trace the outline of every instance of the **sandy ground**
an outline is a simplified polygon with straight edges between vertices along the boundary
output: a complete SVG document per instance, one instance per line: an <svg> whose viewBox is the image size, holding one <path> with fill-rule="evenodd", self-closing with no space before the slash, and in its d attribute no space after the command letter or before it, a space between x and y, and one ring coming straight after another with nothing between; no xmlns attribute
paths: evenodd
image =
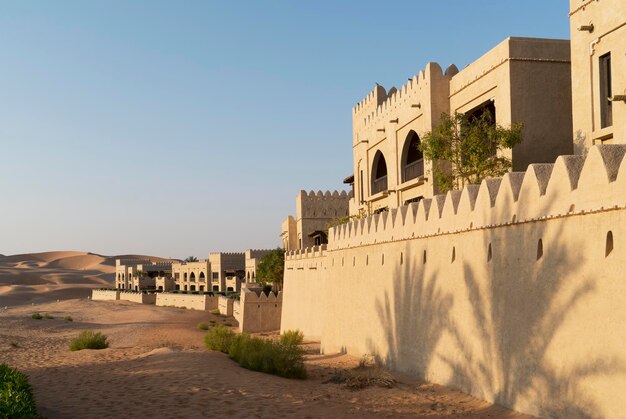
<svg viewBox="0 0 626 419"><path fill-rule="evenodd" d="M20 277L34 279L41 275L34 271L59 269L60 273L46 272L47 278L80 278L75 267L94 262L86 275L102 279L96 272L104 269L102 262L86 254L66 256L82 258L80 263L70 265L78 260L63 261L48 254L49 261L33 259L31 271L18 261L7 262L19 266L7 267L4 262L4 292L0 297L10 298L12 304L0 303L0 360L26 373L31 379L39 412L47 418L119 418L131 417L184 418L206 417L319 418L365 417L492 418L524 418L528 417L485 402L449 388L417 381L409 377L393 374L398 381L393 389L374 387L353 391L339 384L325 383L338 369L350 369L358 364L358 359L342 354L316 355L317 343L308 342L307 369L310 377L305 380L290 380L243 369L223 354L206 351L203 346L204 331L196 329L197 323L214 321L224 324L235 324L235 319L216 316L207 312L143 305L122 301L112 302L90 301L86 299L63 299L62 286L41 283L38 296L35 291L12 293L11 288L19 285L6 285L9 270L20 270ZM102 350L69 351L69 340L85 329L100 331L109 336L110 348ZM33 312L52 315L54 319L35 320L30 317ZM71 283L71 293L87 291ZM72 316L73 322L63 321L64 316ZM33 301L48 301L38 305ZM49 266L53 261L60 267Z"/></svg>

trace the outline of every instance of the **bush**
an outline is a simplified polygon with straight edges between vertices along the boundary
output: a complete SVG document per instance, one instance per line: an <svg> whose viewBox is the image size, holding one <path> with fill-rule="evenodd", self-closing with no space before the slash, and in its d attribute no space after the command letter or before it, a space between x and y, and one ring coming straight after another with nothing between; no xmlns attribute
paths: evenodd
<svg viewBox="0 0 626 419"><path fill-rule="evenodd" d="M33 318L31 319L35 319L40 320L44 318L40 313L33 313L31 317Z"/></svg>
<svg viewBox="0 0 626 419"><path fill-rule="evenodd" d="M226 353L242 367L253 370L272 374L288 378L306 378L306 371L304 364L304 351L295 342L302 339L301 332L295 331L288 334L284 341L278 342L250 336L245 334L236 335L233 331L221 325L216 325L205 337L205 344L208 349Z"/></svg>
<svg viewBox="0 0 626 419"><path fill-rule="evenodd" d="M235 333L231 330L225 327L220 325L216 325L206 334L205 339L205 345L209 350L218 351L225 353L228 353L233 339L235 337Z"/></svg>
<svg viewBox="0 0 626 419"><path fill-rule="evenodd" d="M70 316L65 316L64 319L64 321L68 322L72 322L73 320L74 319Z"/></svg>
<svg viewBox="0 0 626 419"><path fill-rule="evenodd" d="M94 332L90 330L86 330L79 333L78 338L74 338L70 343L70 351L76 351L86 349L104 349L108 347L107 337L99 332Z"/></svg>
<svg viewBox="0 0 626 419"><path fill-rule="evenodd" d="M221 314L219 310L220 309L213 309L215 310L211 310L210 313L215 315L219 315Z"/></svg>
<svg viewBox="0 0 626 419"><path fill-rule="evenodd" d="M32 392L32 388L28 382L27 376L3 363L0 366L0 417L5 418L40 418L37 412Z"/></svg>
<svg viewBox="0 0 626 419"><path fill-rule="evenodd" d="M303 333L299 330L288 330L283 333L280 337L280 341L283 345L290 346L297 346L303 343Z"/></svg>
<svg viewBox="0 0 626 419"><path fill-rule="evenodd" d="M198 323L197 328L201 330L207 330L209 329L209 325L207 323L201 322L202 323Z"/></svg>

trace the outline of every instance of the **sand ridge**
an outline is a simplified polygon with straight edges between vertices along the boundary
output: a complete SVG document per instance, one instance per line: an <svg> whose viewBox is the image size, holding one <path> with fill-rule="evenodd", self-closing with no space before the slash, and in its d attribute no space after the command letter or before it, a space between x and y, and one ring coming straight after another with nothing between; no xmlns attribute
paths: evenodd
<svg viewBox="0 0 626 419"><path fill-rule="evenodd" d="M88 298L93 288L110 287L114 285L115 259L149 259L155 261L164 261L171 260L158 257L135 255L104 256L95 253L72 251L53 251L48 252L0 256L0 307L21 305L77 298Z"/></svg>

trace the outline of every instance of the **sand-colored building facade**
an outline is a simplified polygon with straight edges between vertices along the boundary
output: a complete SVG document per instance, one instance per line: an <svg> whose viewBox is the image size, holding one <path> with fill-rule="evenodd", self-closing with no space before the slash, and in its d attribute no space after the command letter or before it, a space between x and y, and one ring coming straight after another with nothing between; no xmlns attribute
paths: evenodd
<svg viewBox="0 0 626 419"><path fill-rule="evenodd" d="M622 63L624 56L622 29L626 24L625 4L617 0L571 0L571 54L572 126L568 138L573 143L582 138L576 154L548 157L519 170L513 149L514 170L501 178L490 179L444 195L436 194L404 205L389 192L384 211L329 229L328 244L286 253L281 330L300 328L307 336L320 338L324 353L340 351L356 355L371 354L387 366L416 375L433 382L454 386L478 397L539 417L622 418L626 383L626 285L622 274L626 253L621 237L626 234L626 139L622 130L626 123L619 99L626 77ZM477 93L487 89L491 76L498 86L494 91L493 103L510 101L510 121L516 121L514 107L526 108L515 104L516 88L501 88L503 79L520 77L530 83L567 64L561 41L532 40L537 44L520 55L530 42L512 38L497 46L506 60L481 76L469 76L466 84L454 74L450 82L450 105L465 113L491 97ZM612 125L599 129L595 125L610 94ZM602 80L595 70L608 63L611 67ZM601 38L592 45L607 48L591 50L589 34ZM457 96L475 90L467 104ZM536 128L544 126L548 136L553 128L544 120ZM532 55L552 48L551 57ZM522 150L522 155L531 155L541 147ZM566 99L563 93L555 93L555 102ZM605 86L602 102L595 94ZM467 75L475 71L471 65L463 70ZM360 193L355 175L355 198ZM610 63L600 59L610 53ZM553 83L540 83L546 90ZM593 25L593 31L581 27Z"/></svg>
<svg viewBox="0 0 626 419"><path fill-rule="evenodd" d="M334 220L347 217L349 213L349 201L353 194L344 191L308 192L301 190L296 197L296 217L289 216L282 222L281 237L282 248L288 251L300 249L322 244L327 242L327 231L330 224Z"/></svg>
<svg viewBox="0 0 626 419"><path fill-rule="evenodd" d="M626 2L619 0L570 0L572 67L573 117L574 141L577 154L582 154L594 144L626 143L626 79L624 75L626 67Z"/></svg>
<svg viewBox="0 0 626 419"><path fill-rule="evenodd" d="M353 174L346 183L352 183L355 197L350 201L350 215L370 214L432 197L440 191L432 176L432 162L425 160L417 148L423 135L436 127L443 113L451 114L458 113L479 116L486 111L492 115L495 123L507 127L518 122L524 123L523 141L505 154L512 162L513 170L522 171L531 163L553 163L559 155L572 153L572 132L570 50L569 40L561 40L509 37L460 72L454 64L444 70L436 63L428 63L425 69L398 89L391 87L388 92L378 84L370 94L353 108Z"/></svg>

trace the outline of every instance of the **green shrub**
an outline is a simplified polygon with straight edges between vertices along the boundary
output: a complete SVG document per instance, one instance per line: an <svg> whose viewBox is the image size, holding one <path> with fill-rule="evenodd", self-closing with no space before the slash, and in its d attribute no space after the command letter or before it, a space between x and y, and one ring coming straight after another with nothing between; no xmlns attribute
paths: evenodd
<svg viewBox="0 0 626 419"><path fill-rule="evenodd" d="M40 320L44 318L44 316L43 316L39 313L33 313L31 317L33 318L31 319L35 319Z"/></svg>
<svg viewBox="0 0 626 419"><path fill-rule="evenodd" d="M70 316L65 316L64 319L65 322L72 322L73 320L74 319Z"/></svg>
<svg viewBox="0 0 626 419"><path fill-rule="evenodd" d="M32 392L32 388L28 382L27 376L3 363L0 366L0 418L40 418L37 412Z"/></svg>
<svg viewBox="0 0 626 419"><path fill-rule="evenodd" d="M230 329L220 325L216 325L206 334L205 339L205 346L210 350L223 352L228 354L233 338L235 337L235 333Z"/></svg>
<svg viewBox="0 0 626 419"><path fill-rule="evenodd" d="M219 315L221 314L219 310L220 309L213 309L215 310L211 310L210 313L215 315Z"/></svg>
<svg viewBox="0 0 626 419"><path fill-rule="evenodd" d="M103 349L108 347L107 337L99 332L94 332L90 330L81 331L80 334L70 342L70 351L76 351L86 349Z"/></svg>
<svg viewBox="0 0 626 419"><path fill-rule="evenodd" d="M197 328L201 330L207 330L209 329L209 325L207 323L203 322L199 323L198 322Z"/></svg>
<svg viewBox="0 0 626 419"><path fill-rule="evenodd" d="M237 336L233 339L229 352L229 356L243 367L249 369L272 374L288 378L306 378L306 371L304 365L304 351L296 345L286 345L280 342L264 339L243 334Z"/></svg>
<svg viewBox="0 0 626 419"><path fill-rule="evenodd" d="M280 341L283 345L290 346L297 346L303 343L303 333L299 330L288 330L283 333L280 337Z"/></svg>
<svg viewBox="0 0 626 419"><path fill-rule="evenodd" d="M46 319L53 319L55 318L51 315L47 313L42 316Z"/></svg>

